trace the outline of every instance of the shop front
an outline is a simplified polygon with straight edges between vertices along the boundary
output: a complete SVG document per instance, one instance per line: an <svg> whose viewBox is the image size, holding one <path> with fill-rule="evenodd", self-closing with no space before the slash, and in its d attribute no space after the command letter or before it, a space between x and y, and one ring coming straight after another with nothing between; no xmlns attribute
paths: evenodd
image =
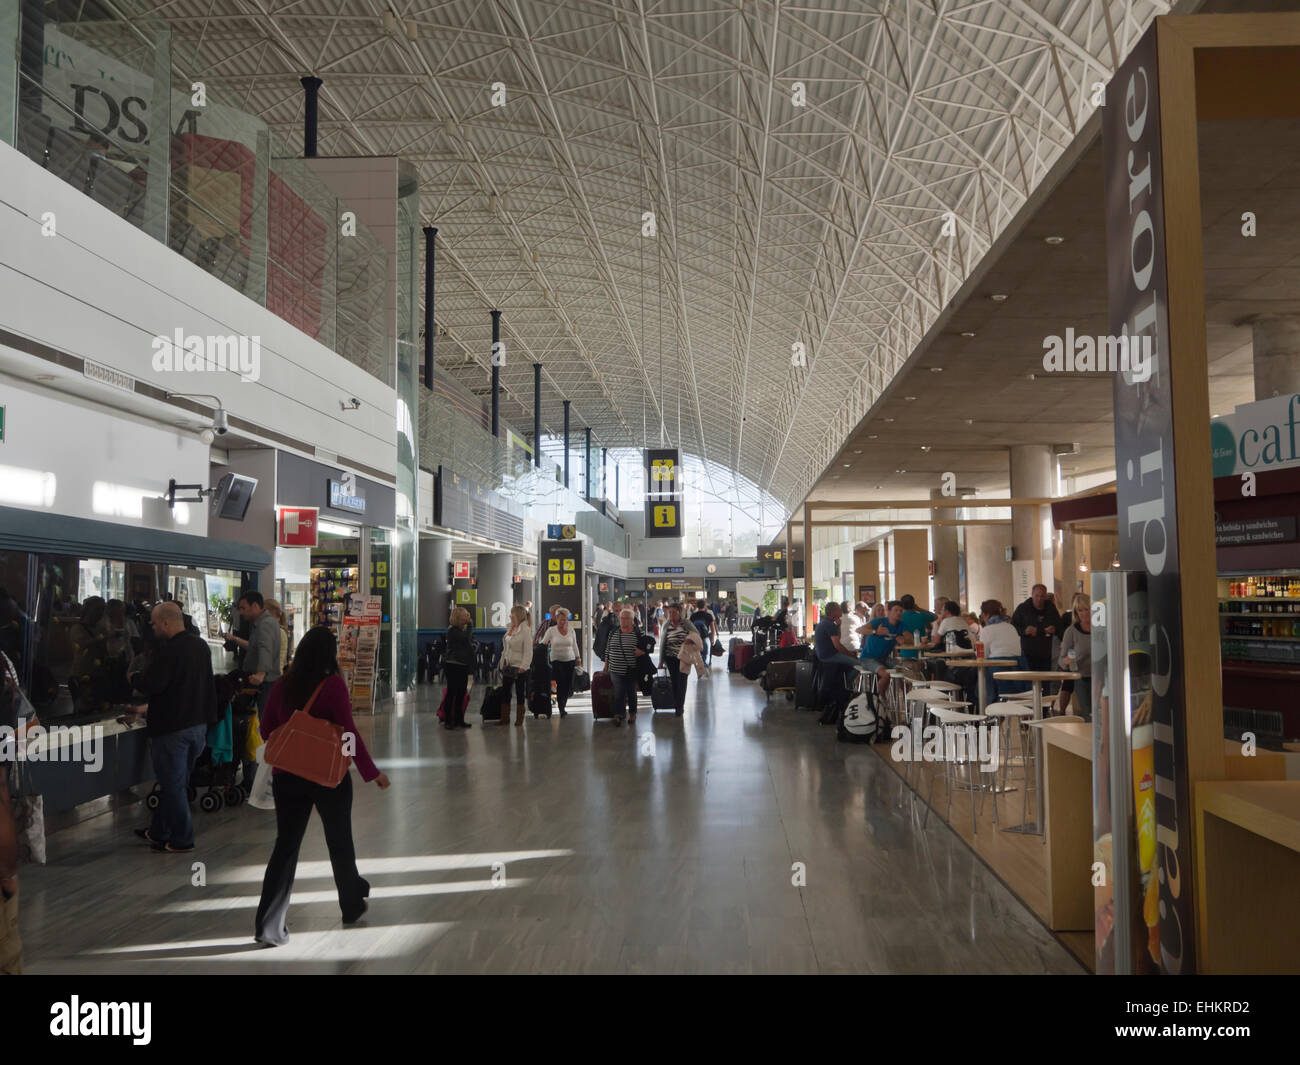
<svg viewBox="0 0 1300 1065"><path fill-rule="evenodd" d="M233 601L241 588L255 588L270 557L263 549L211 538L83 518L0 507L0 650L10 659L44 729L73 727L98 736L102 760L92 773L70 758L30 762L22 790L45 796L46 812L58 812L151 778L143 730L123 728L116 720L132 693L126 676L131 659L143 649L151 607L166 598L175 601L209 645L214 673L227 673L236 663L223 647Z"/></svg>
<svg viewBox="0 0 1300 1065"><path fill-rule="evenodd" d="M396 535L396 496L394 487L282 451L276 456L276 495L277 524L274 588L290 622L291 647L309 627L324 626L341 636L343 621L356 597L377 597L381 617L377 673L377 694L380 699L393 693L397 644L404 638L398 605L402 592L395 581L401 548Z"/></svg>

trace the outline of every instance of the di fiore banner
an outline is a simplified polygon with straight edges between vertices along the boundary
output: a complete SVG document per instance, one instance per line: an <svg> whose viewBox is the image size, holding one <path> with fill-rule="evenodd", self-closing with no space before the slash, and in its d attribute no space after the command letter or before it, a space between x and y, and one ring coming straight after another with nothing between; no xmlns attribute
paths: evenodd
<svg viewBox="0 0 1300 1065"><path fill-rule="evenodd" d="M1116 373L1113 386L1119 553L1124 570L1145 574L1152 680L1149 709L1153 766L1160 970L1164 973L1195 972L1195 948L1190 843L1194 819L1188 787L1187 724L1178 524L1174 478L1173 395L1157 41L1158 23L1151 27L1110 81L1102 117L1106 183L1108 291L1111 334L1117 337L1152 337L1153 363L1146 374Z"/></svg>

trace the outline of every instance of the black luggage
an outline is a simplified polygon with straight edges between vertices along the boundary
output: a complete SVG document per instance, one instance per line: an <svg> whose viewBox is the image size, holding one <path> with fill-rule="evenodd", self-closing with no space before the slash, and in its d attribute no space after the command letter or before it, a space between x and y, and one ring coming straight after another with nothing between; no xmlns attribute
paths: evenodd
<svg viewBox="0 0 1300 1065"><path fill-rule="evenodd" d="M791 690L796 687L797 679L797 669L800 663L793 660L770 662L762 677L762 687L764 691L769 693L778 690Z"/></svg>
<svg viewBox="0 0 1300 1065"><path fill-rule="evenodd" d="M485 688L481 709L482 718L486 721L500 721L503 705L508 708L510 688L504 685L488 683Z"/></svg>
<svg viewBox="0 0 1300 1065"><path fill-rule="evenodd" d="M796 663L795 686L795 704L798 709L814 710L818 709L817 689L817 664L815 659L804 659Z"/></svg>
<svg viewBox="0 0 1300 1065"><path fill-rule="evenodd" d="M544 716L549 719L552 715L552 699L548 684L536 687L529 694L529 706L535 718Z"/></svg>
<svg viewBox="0 0 1300 1065"><path fill-rule="evenodd" d="M650 694L652 707L654 711L665 710L676 710L675 695L671 678L665 670L654 677Z"/></svg>
<svg viewBox="0 0 1300 1065"><path fill-rule="evenodd" d="M776 649L770 652L751 659L744 667L742 672L746 679L757 680L773 663L798 661L809 657L812 651L807 645L799 644L791 647Z"/></svg>

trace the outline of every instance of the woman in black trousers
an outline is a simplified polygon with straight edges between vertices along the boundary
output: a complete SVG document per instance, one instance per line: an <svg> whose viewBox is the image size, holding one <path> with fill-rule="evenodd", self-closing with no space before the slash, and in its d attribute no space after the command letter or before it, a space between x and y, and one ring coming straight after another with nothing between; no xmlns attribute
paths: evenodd
<svg viewBox="0 0 1300 1065"><path fill-rule="evenodd" d="M447 648L444 660L447 682L443 727L449 730L460 728L467 729L473 727L465 721L465 701L470 673L475 664L474 652L470 640L470 615L464 607L458 606L452 611L447 637Z"/></svg>
<svg viewBox="0 0 1300 1065"><path fill-rule="evenodd" d="M255 925L255 939L266 946L280 946L290 938L286 922L301 844L314 809L320 814L344 923L355 923L366 911L370 885L358 873L351 827L352 784L350 771L333 789L279 769L272 770L277 826L275 845L265 873ZM259 724L263 738L268 738L299 709L338 726L353 740L354 759L363 779L386 790L390 780L377 769L352 719L350 694L338 671L335 636L325 627L314 627L303 636L290 669L273 686Z"/></svg>

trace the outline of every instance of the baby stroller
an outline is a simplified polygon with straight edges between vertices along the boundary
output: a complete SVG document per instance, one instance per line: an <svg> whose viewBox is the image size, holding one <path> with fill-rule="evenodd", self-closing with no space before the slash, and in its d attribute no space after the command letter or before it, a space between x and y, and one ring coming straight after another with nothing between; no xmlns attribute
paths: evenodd
<svg viewBox="0 0 1300 1065"><path fill-rule="evenodd" d="M195 764L187 786L188 798L191 803L198 799L200 808L205 812L214 812L225 806L238 807L251 794L251 780L236 784L238 762L235 751L244 751L247 738L247 731L253 719L252 710L253 700L243 692L245 674L239 670L214 678L214 686L219 713L217 721L208 727L207 745ZM156 809L161 801L159 785L155 783L153 791L145 798L148 809ZM200 797L199 789L205 789Z"/></svg>
<svg viewBox="0 0 1300 1065"><path fill-rule="evenodd" d="M243 803L248 794L243 787L235 782L237 764L234 758L233 743L232 706L227 702L215 723L209 726L207 746L195 763L187 787L188 800L193 803L197 797L201 811L216 812L224 806L236 807ZM156 783L146 799L146 805L151 810L157 809L161 801L160 786Z"/></svg>

